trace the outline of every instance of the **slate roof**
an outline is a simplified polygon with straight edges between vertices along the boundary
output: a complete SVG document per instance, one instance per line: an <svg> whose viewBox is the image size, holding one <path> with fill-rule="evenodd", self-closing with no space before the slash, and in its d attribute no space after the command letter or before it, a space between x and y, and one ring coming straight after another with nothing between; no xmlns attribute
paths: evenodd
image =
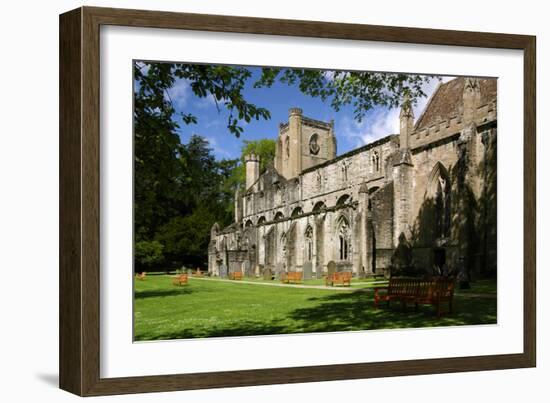
<svg viewBox="0 0 550 403"><path fill-rule="evenodd" d="M439 86L430 99L424 111L416 122L415 127L416 130L425 128L440 121L440 119L446 119L461 114L459 108L462 108L462 99L465 81L465 77L459 77ZM496 99L497 91L497 79L480 79L481 101L482 106Z"/></svg>

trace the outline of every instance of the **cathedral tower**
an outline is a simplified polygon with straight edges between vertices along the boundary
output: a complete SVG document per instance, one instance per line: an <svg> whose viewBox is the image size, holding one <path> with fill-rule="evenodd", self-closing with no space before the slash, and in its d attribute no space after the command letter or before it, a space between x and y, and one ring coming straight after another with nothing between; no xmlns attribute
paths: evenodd
<svg viewBox="0 0 550 403"><path fill-rule="evenodd" d="M303 111L299 108L291 108L289 111L289 118L288 123L280 123L274 164L277 171L283 176L288 179L296 177L301 174L304 170L332 159L336 157L336 141L334 133L334 125L333 121L328 123L303 116Z"/></svg>

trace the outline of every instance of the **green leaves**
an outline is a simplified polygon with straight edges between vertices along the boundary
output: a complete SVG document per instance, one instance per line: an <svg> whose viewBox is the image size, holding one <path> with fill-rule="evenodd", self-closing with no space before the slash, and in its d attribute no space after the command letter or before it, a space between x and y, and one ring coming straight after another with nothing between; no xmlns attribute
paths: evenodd
<svg viewBox="0 0 550 403"><path fill-rule="evenodd" d="M182 262L187 265L200 266L204 266L210 235L210 230L212 223L216 220L216 216L205 207L199 207L189 215L174 217L160 228L156 239L165 246L165 251L170 263L175 261Z"/></svg>
<svg viewBox="0 0 550 403"><path fill-rule="evenodd" d="M238 138L243 131L241 122L249 122L253 119L269 119L270 115L267 109L258 107L246 101L243 94L244 89L248 79L252 76L249 69L242 67L207 65L196 65L190 64L176 63L171 65L171 72L175 77L189 81L193 93L199 98L212 97L219 112L222 105L229 113L227 123L227 130ZM197 123L196 117L194 120L184 119L184 123ZM183 115L188 118L190 115Z"/></svg>
<svg viewBox="0 0 550 403"><path fill-rule="evenodd" d="M134 251L136 263L135 269L139 271L143 269L152 267L157 264L161 263L163 260L163 252L164 246L160 242L156 241L139 241L135 243Z"/></svg>
<svg viewBox="0 0 550 403"><path fill-rule="evenodd" d="M191 114L183 114L182 112L181 116L184 123L188 125L191 124L196 124L198 121L197 117Z"/></svg>
<svg viewBox="0 0 550 403"><path fill-rule="evenodd" d="M397 73L387 73L344 71L331 71L300 69L283 69L263 68L261 77L254 84L254 88L271 87L277 80L288 85L298 85L300 91L307 95L329 102L335 111L339 111L343 106L352 105L354 110L354 118L360 122L368 111L376 105L391 108L399 107L407 94L412 103L416 105L417 99L426 95L423 90L423 85L436 77L432 76Z"/></svg>

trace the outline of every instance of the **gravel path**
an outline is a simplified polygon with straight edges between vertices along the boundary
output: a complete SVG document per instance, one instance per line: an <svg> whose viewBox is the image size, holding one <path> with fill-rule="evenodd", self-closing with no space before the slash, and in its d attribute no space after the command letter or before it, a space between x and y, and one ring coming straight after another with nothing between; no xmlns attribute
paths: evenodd
<svg viewBox="0 0 550 403"><path fill-rule="evenodd" d="M268 286L281 287L301 288L308 289L333 290L331 291L355 291L362 290L357 288L347 287L337 287L318 285L289 284L277 283L271 283L254 281L240 280L233 280L208 278L194 277L189 277L189 279L196 280L213 281L228 282L236 284L248 284ZM373 284L371 283L354 283L357 284Z"/></svg>

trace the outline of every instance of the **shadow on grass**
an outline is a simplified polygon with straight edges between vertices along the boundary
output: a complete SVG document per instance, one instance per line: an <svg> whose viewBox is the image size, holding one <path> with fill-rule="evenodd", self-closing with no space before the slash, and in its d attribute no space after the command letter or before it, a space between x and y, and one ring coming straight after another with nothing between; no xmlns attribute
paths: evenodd
<svg viewBox="0 0 550 403"><path fill-rule="evenodd" d="M165 332L161 335L155 334L154 335L145 333L136 336L136 341L158 340L162 340L199 338L222 337L242 336L261 335L269 335L289 333L287 327L278 325L271 323L252 321L242 321L234 326L220 327L211 327L206 330L196 329L183 329L172 332Z"/></svg>
<svg viewBox="0 0 550 403"><path fill-rule="evenodd" d="M326 295L308 299L315 305L295 309L276 317L254 320L247 319L245 312L230 322L225 318L206 320L193 320L193 314L190 315L191 321L187 323L184 322L160 333L155 330L136 334L136 341L151 340L189 339L213 337L258 336L265 335L309 333L386 329L496 324L497 316L497 303L496 296L455 295L453 302L453 314L446 313L439 319L432 305L421 305L417 312L411 304L404 312L400 303L394 302L388 309L383 303L381 309L374 308L373 292L360 290L349 292ZM169 290L152 290L136 293L136 298L143 298L184 295L193 292L188 287Z"/></svg>
<svg viewBox="0 0 550 403"><path fill-rule="evenodd" d="M167 290L161 289L155 290L157 289L149 290L135 291L135 296L134 294L135 299L140 299L161 297L178 296L183 295L187 295L193 293L193 289L186 287L178 287L180 288L175 288Z"/></svg>
<svg viewBox="0 0 550 403"><path fill-rule="evenodd" d="M349 293L335 294L314 299L322 304L309 308L303 308L297 309L291 313L291 318L300 322L304 332L320 332L350 330L372 329L408 328L442 326L486 324L496 323L496 298L467 298L455 297L453 301L453 313L437 318L434 307L429 305L421 305L418 311L414 311L414 306L409 306L404 312L400 303L395 303L389 308L376 309L373 304L372 295L359 291ZM443 306L444 311L448 306Z"/></svg>
<svg viewBox="0 0 550 403"><path fill-rule="evenodd" d="M496 324L496 298L468 298L454 297L454 313L437 318L434 307L428 305L419 307L419 311L415 311L414 306L410 306L404 312L400 304L396 303L389 308L376 309L373 304L372 293L357 291L309 299L320 303L314 307L294 309L284 318L279 320L263 321L240 320L234 323L222 326L210 324L206 327L195 327L183 328L161 334L150 334L144 333L137 335L136 341L145 340L161 340L218 337L287 334L346 331L446 326Z"/></svg>

